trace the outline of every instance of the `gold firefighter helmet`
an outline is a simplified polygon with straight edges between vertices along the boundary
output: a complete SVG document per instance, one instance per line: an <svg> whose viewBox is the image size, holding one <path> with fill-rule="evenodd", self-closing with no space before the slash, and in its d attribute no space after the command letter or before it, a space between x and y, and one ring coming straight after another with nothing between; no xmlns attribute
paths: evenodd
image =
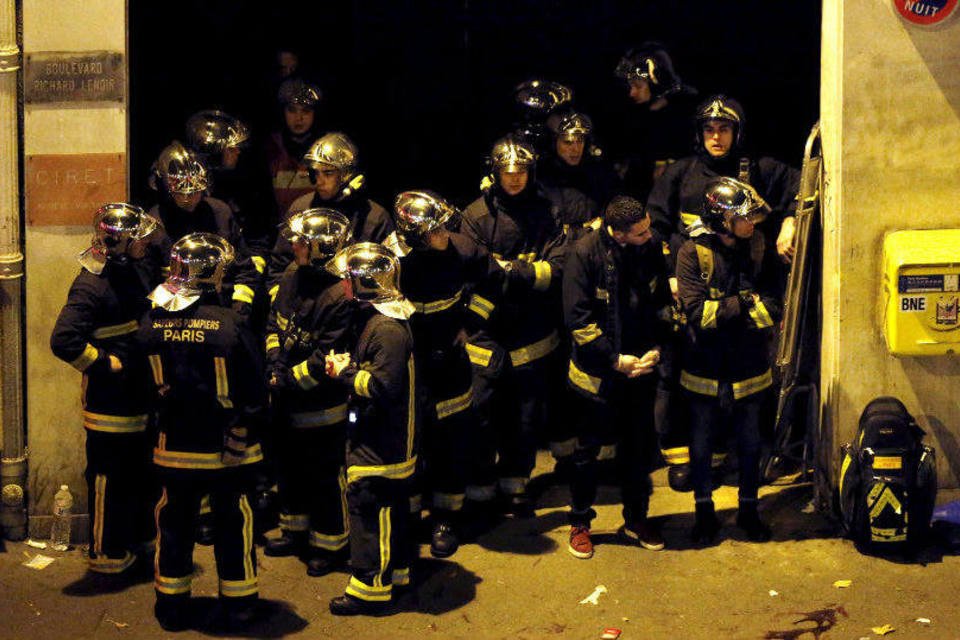
<svg viewBox="0 0 960 640"><path fill-rule="evenodd" d="M526 142L508 136L495 142L491 151L489 161L491 168L495 171L501 171L514 172L522 170L530 170L535 163L537 158L534 148Z"/></svg>

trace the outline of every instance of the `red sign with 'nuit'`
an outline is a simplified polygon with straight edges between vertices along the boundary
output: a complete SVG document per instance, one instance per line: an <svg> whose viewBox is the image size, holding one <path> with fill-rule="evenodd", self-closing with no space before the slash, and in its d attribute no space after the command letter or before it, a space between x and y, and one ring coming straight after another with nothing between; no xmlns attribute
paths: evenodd
<svg viewBox="0 0 960 640"><path fill-rule="evenodd" d="M894 5L902 18L914 24L927 26L941 23L953 13L957 6L959 0L894 0Z"/></svg>

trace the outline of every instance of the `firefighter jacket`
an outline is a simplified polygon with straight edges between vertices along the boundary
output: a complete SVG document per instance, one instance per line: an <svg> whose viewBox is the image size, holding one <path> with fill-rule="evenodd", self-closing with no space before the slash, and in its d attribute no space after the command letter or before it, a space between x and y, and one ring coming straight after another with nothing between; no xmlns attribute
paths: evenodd
<svg viewBox="0 0 960 640"><path fill-rule="evenodd" d="M702 209L704 193L709 182L719 176L733 177L754 187L770 206L772 210L766 221L758 225L758 230L762 232L768 245L774 247L783 218L794 215L796 204L795 200L799 186L799 172L785 164L767 156L756 160L741 156L716 160L702 155L694 155L682 159L670 165L654 185L649 197L646 208L651 217L655 240L666 243L669 249L668 266L672 272L676 265L676 255L687 237L687 228L698 221Z"/></svg>
<svg viewBox="0 0 960 640"><path fill-rule="evenodd" d="M571 166L553 152L538 164L538 179L548 191L573 189L584 197L579 201L573 200L574 208L566 207L564 211L564 224L582 224L602 214L607 203L620 189L620 182L616 173L603 157L601 149L587 144L579 165Z"/></svg>
<svg viewBox="0 0 960 640"><path fill-rule="evenodd" d="M249 464L263 460L257 435L266 403L266 393L262 377L263 359L254 337L237 312L217 304L214 295L206 295L185 310L170 312L158 307L151 309L141 323L138 338L147 357L153 377L159 430L158 443L154 450L154 463L161 467L185 470L217 470L225 467L221 458L226 448L240 451L240 464ZM238 441L247 446L237 446Z"/></svg>
<svg viewBox="0 0 960 640"><path fill-rule="evenodd" d="M99 276L83 269L76 277L69 291L66 303L58 316L50 341L52 350L55 355L83 373L82 396L83 422L86 429L111 433L143 432L147 423L147 402L146 389L148 382L146 363L135 341L140 319L148 306L147 295L151 278L146 261L135 261L122 265L109 260ZM111 372L108 358L111 354L120 359L123 369L118 372Z"/></svg>
<svg viewBox="0 0 960 640"><path fill-rule="evenodd" d="M308 133L300 143L292 139L288 133L278 131L271 134L266 143L265 155L272 183L276 209L281 215L286 212L295 200L314 191L314 187L310 180L308 168L301 160L312 143L320 134Z"/></svg>
<svg viewBox="0 0 960 640"><path fill-rule="evenodd" d="M620 354L642 355L654 347L664 344L670 337L669 317L672 302L664 259L656 244L651 241L639 246L620 246L605 228L581 237L568 254L563 277L563 307L566 326L572 337L573 346L568 378L573 388L587 396L603 396L608 391L613 377L622 375L613 370Z"/></svg>
<svg viewBox="0 0 960 640"><path fill-rule="evenodd" d="M551 215L550 202L539 190L529 187L515 198L504 195L497 186L467 207L462 216L461 231L479 245L486 248L504 269L504 276L487 279L476 286L468 304L468 310L487 323L477 336L471 336L468 350L472 363L486 367L491 358L490 341L508 350L513 366L521 366L546 356L559 345L559 336L556 332L565 238Z"/></svg>
<svg viewBox="0 0 960 640"><path fill-rule="evenodd" d="M155 265L159 265L161 272L166 273L171 249L174 243L185 235L197 232L207 232L216 234L228 241L233 247L235 254L234 262L228 267L224 282L224 289L230 292L232 301L252 305L257 290L262 280L265 262L260 256L255 256L249 251L239 226L229 206L216 198L204 197L192 213L176 207L169 197L164 196L149 212L162 222L163 230L159 229L150 236L149 257Z"/></svg>
<svg viewBox="0 0 960 640"><path fill-rule="evenodd" d="M738 400L763 390L772 384L767 346L769 335L781 314L781 297L775 254L765 249L762 239L755 235L750 240L740 240L732 247L728 247L715 234L706 234L687 241L682 247L677 258L677 273L679 294L687 320L689 343L679 384L690 391L704 395L717 396L720 382L732 383L734 400Z"/></svg>
<svg viewBox="0 0 960 640"><path fill-rule="evenodd" d="M393 232L395 227L392 218L382 206L366 198L364 189L360 189L339 200L333 201L324 201L314 192L299 197L291 205L282 218L284 222L297 213L311 208L324 207L331 208L346 216L351 222L350 237L353 242L367 241L380 243ZM276 293L276 288L280 278L287 267L293 260L293 252L291 243L280 235L277 240L270 257L267 280L267 289L272 300Z"/></svg>
<svg viewBox="0 0 960 640"><path fill-rule="evenodd" d="M504 273L489 254L467 236L451 232L449 243L445 250L414 249L400 259L401 267L400 289L417 310L409 321L418 353L453 351L458 333L469 325L468 333L477 330L484 321L476 314L467 312L466 306L472 284L496 279Z"/></svg>
<svg viewBox="0 0 960 640"><path fill-rule="evenodd" d="M290 415L293 426L320 426L345 420L347 415L347 395L344 389L325 375L325 356L332 350L338 354L349 350L348 331L352 307L347 299L341 280L315 267L291 265L281 278L277 296L272 305L267 323L266 342L267 373L275 375L283 383L278 395L281 410Z"/></svg>
<svg viewBox="0 0 960 640"><path fill-rule="evenodd" d="M348 426L347 465L347 483L370 476L398 479L409 478L415 470L417 457L417 438L420 421L413 340L407 323L390 318L378 312L368 303L355 304L351 329L357 335L351 361L337 379L351 392L351 405L357 419Z"/></svg>

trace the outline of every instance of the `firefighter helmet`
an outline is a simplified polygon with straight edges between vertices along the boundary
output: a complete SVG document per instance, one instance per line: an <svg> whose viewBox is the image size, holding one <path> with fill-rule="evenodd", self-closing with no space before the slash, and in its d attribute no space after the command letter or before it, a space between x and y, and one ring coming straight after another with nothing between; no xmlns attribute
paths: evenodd
<svg viewBox="0 0 960 640"><path fill-rule="evenodd" d="M735 130L733 148L741 146L743 140L745 124L745 117L743 109L739 102L723 94L714 94L700 104L696 111L695 133L696 141L696 149L699 151L704 149L703 126L711 120L717 120L727 122L734 126Z"/></svg>
<svg viewBox="0 0 960 640"><path fill-rule="evenodd" d="M529 143L508 136L495 142L490 153L489 164L494 171L502 171L513 172L526 169L530 170L536 162L537 156L535 150Z"/></svg>
<svg viewBox="0 0 960 640"><path fill-rule="evenodd" d="M326 268L339 277L350 281L354 297L359 300L375 303L387 303L403 299L399 289L400 264L396 256L384 246L373 242L361 242L349 246L338 252Z"/></svg>
<svg viewBox="0 0 960 640"><path fill-rule="evenodd" d="M169 274L165 281L155 288L148 297L156 305L170 311L181 311L196 302L205 291L218 291L227 268L234 261L234 249L225 239L213 233L199 232L186 235L172 245L169 262Z"/></svg>
<svg viewBox="0 0 960 640"><path fill-rule="evenodd" d="M700 217L706 227L712 231L719 233L732 233L735 221L739 218L755 224L763 221L770 211L770 207L751 185L729 177L724 176L716 178L709 183L704 193L702 213Z"/></svg>
<svg viewBox="0 0 960 640"><path fill-rule="evenodd" d="M278 92L278 100L283 107L295 104L304 106L315 110L322 100L323 96L322 91L317 86L295 77L283 81L280 85Z"/></svg>
<svg viewBox="0 0 960 640"><path fill-rule="evenodd" d="M674 69L670 55L660 43L654 42L646 42L637 47L630 49L620 60L615 69L615 75L629 82L633 80L642 80L648 84L652 100L683 91L685 88L680 78Z"/></svg>
<svg viewBox="0 0 960 640"><path fill-rule="evenodd" d="M514 100L521 110L523 115L528 118L541 121L551 112L558 107L571 103L573 98L572 90L561 84L553 81L534 79L522 83L514 88Z"/></svg>
<svg viewBox="0 0 960 640"><path fill-rule="evenodd" d="M298 213L289 218L280 234L292 243L301 242L309 245L309 260L311 265L318 267L324 266L330 258L339 252L350 239L350 222L346 216L330 208L311 208Z"/></svg>
<svg viewBox="0 0 960 640"><path fill-rule="evenodd" d="M428 233L444 226L460 212L456 208L436 193L425 190L406 191L399 194L394 201L394 208L397 227L407 241L424 237Z"/></svg>
<svg viewBox="0 0 960 640"><path fill-rule="evenodd" d="M222 111L216 110L205 110L193 114L186 123L186 136L189 147L196 152L207 156L220 155L225 148L239 146L250 138L250 131L246 124L235 117Z"/></svg>
<svg viewBox="0 0 960 640"><path fill-rule="evenodd" d="M125 262L131 257L129 251L134 242L147 237L159 226L159 221L139 207L128 203L120 202L106 204L98 209L94 216L91 246L77 257L83 267L95 274L100 274L106 261Z"/></svg>
<svg viewBox="0 0 960 640"><path fill-rule="evenodd" d="M562 139L570 141L578 139L585 139L593 132L593 124L591 119L585 114L575 111L571 111L564 113L553 113L547 120L547 126L556 139Z"/></svg>
<svg viewBox="0 0 960 640"><path fill-rule="evenodd" d="M315 141L304 156L304 162L311 168L315 170L319 169L321 165L331 165L343 173L342 181L345 181L357 171L358 161L358 150L356 146L348 136L340 132L330 132Z"/></svg>
<svg viewBox="0 0 960 640"><path fill-rule="evenodd" d="M174 141L162 151L154 166L154 170L158 184L162 184L168 192L175 194L186 195L204 191L209 185L209 178L207 168L196 153L189 150L178 141Z"/></svg>

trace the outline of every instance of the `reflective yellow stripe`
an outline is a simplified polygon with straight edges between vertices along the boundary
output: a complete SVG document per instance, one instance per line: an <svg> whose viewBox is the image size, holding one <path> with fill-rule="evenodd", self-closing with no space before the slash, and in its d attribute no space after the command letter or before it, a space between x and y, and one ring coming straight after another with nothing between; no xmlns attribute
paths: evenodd
<svg viewBox="0 0 960 640"><path fill-rule="evenodd" d="M717 326L717 315L719 308L719 301L713 300L706 300L703 304L703 308L701 322L701 328L705 329L716 328Z"/></svg>
<svg viewBox="0 0 960 640"><path fill-rule="evenodd" d="M347 420L348 414L348 407L345 403L328 409L309 412L299 412L290 414L290 423L293 428L306 428L321 427L339 423Z"/></svg>
<svg viewBox="0 0 960 640"><path fill-rule="evenodd" d="M757 328L765 328L773 326L773 321L768 311L763 303L759 300L757 300L752 308L749 309L749 315L754 322Z"/></svg>
<svg viewBox="0 0 960 640"><path fill-rule="evenodd" d="M461 298L463 291L461 288L452 298L423 303L410 300L417 312L424 314L431 314L446 310L454 306Z"/></svg>
<svg viewBox="0 0 960 640"><path fill-rule="evenodd" d="M577 367L575 363L571 360L569 364L568 377L573 384L582 389L597 396L602 382L601 378L588 375Z"/></svg>
<svg viewBox="0 0 960 640"><path fill-rule="evenodd" d="M345 533L349 538L350 524L348 506L346 495L347 481L345 467L340 467L338 474L338 484L340 491L341 515L341 521L343 525Z"/></svg>
<svg viewBox="0 0 960 640"><path fill-rule="evenodd" d="M310 375L307 361L303 361L292 368L291 371L296 381L301 388L305 390L311 389L320 383Z"/></svg>
<svg viewBox="0 0 960 640"><path fill-rule="evenodd" d="M117 574L121 573L133 565L136 560L136 556L128 551L124 553L124 558L114 559L106 557L88 558L88 569L96 573L107 574Z"/></svg>
<svg viewBox="0 0 960 640"><path fill-rule="evenodd" d="M551 265L545 261L541 260L533 263L535 277L533 287L534 291L546 291L549 287L551 281L552 271Z"/></svg>
<svg viewBox="0 0 960 640"><path fill-rule="evenodd" d="M277 294L279 290L279 284L278 284L271 287L268 291L268 293L271 303L275 301Z"/></svg>
<svg viewBox="0 0 960 640"><path fill-rule="evenodd" d="M154 381L157 386L162 386L164 382L162 363L160 356L156 354L152 354L148 356L151 367L153 373Z"/></svg>
<svg viewBox="0 0 960 640"><path fill-rule="evenodd" d="M494 351L468 343L465 346L471 363L478 366L488 367Z"/></svg>
<svg viewBox="0 0 960 640"><path fill-rule="evenodd" d="M471 406L473 398L472 386L463 394L454 398L436 403L436 410L438 419L443 419L467 409Z"/></svg>
<svg viewBox="0 0 960 640"><path fill-rule="evenodd" d="M332 535L323 534L312 530L310 533L309 545L312 547L329 551L338 551L346 547L349 537L347 533Z"/></svg>
<svg viewBox="0 0 960 640"><path fill-rule="evenodd" d="M902 469L902 458L899 456L876 456L873 460L873 468L881 470L898 470Z"/></svg>
<svg viewBox="0 0 960 640"><path fill-rule="evenodd" d="M371 586L365 584L352 575L345 590L346 594L364 601L386 602L391 599L391 595L392 585L380 586Z"/></svg>
<svg viewBox="0 0 960 640"><path fill-rule="evenodd" d="M235 301L243 302L248 304L252 304L254 299L254 292L252 288L243 284L235 284L232 299Z"/></svg>
<svg viewBox="0 0 960 640"><path fill-rule="evenodd" d="M574 340L577 345L584 345L592 341L602 335L602 331L596 323L591 323L586 326L572 331L572 335Z"/></svg>
<svg viewBox="0 0 960 640"><path fill-rule="evenodd" d="M413 473L416 467L417 456L414 456L407 460L399 463L383 465L369 466L349 466L346 471L348 484L365 477L381 477L391 479L404 479L410 477Z"/></svg>
<svg viewBox="0 0 960 640"><path fill-rule="evenodd" d="M772 377L772 373L769 369L761 375L752 378L736 382L732 384L734 399L738 400L761 391L771 386L773 382Z"/></svg>
<svg viewBox="0 0 960 640"><path fill-rule="evenodd" d="M485 320L488 320L496 307L492 302L476 294L472 294L468 306L468 310L472 311L481 317Z"/></svg>
<svg viewBox="0 0 960 640"><path fill-rule="evenodd" d="M518 254L516 260L529 263L533 263L536 256L536 252L531 252L525 253Z"/></svg>
<svg viewBox="0 0 960 640"><path fill-rule="evenodd" d="M309 527L309 515L305 514L293 514L281 513L279 519L280 528L285 531L292 532L298 532L307 531Z"/></svg>
<svg viewBox="0 0 960 640"><path fill-rule="evenodd" d="M689 448L685 446L666 449L660 449L665 462L669 465L673 465L686 464L690 462L689 452Z"/></svg>
<svg viewBox="0 0 960 640"><path fill-rule="evenodd" d="M101 327L93 331L92 335L94 338L101 339L109 338L136 332L139 327L138 320L132 320L122 324Z"/></svg>
<svg viewBox="0 0 960 640"><path fill-rule="evenodd" d="M383 579L391 559L391 507L385 507L380 509L379 516L379 541L380 565L378 573L374 579L375 586L383 586Z"/></svg>
<svg viewBox="0 0 960 640"><path fill-rule="evenodd" d="M873 486L868 494L867 499L871 505L870 512L870 519L876 519L886 506L890 506L895 512L902 513L902 504L899 499L895 496L887 484L881 483Z"/></svg>
<svg viewBox="0 0 960 640"><path fill-rule="evenodd" d="M691 374L685 370L682 370L680 378L680 383L682 387L690 391L703 395L714 396L718 395L719 384L718 380L705 378Z"/></svg>
<svg viewBox="0 0 960 640"><path fill-rule="evenodd" d="M414 358L412 354L408 358L407 366L408 372L408 408L407 431L407 441L406 454L408 458L413 457L414 449L414 441L416 430L416 412L417 402L416 391L415 368Z"/></svg>
<svg viewBox="0 0 960 640"><path fill-rule="evenodd" d="M369 389L369 386L371 375L367 370L359 370L354 379L354 391L359 395L363 397L370 398L372 397Z"/></svg>
<svg viewBox="0 0 960 640"><path fill-rule="evenodd" d="M153 460L156 465L169 468L204 470L221 469L226 467L222 462L220 453L201 453L174 451L158 448L154 448ZM263 454L260 444L255 444L244 449L241 464L252 464L263 460Z"/></svg>
<svg viewBox="0 0 960 640"><path fill-rule="evenodd" d="M852 462L852 458L849 453L845 453L844 456L840 472L839 481L838 492L840 496L843 496L843 489L844 481L847 471L850 466Z"/></svg>
<svg viewBox="0 0 960 640"><path fill-rule="evenodd" d="M265 348L267 352L271 351L271 350L280 348L280 344L278 335L274 333L266 335Z"/></svg>
<svg viewBox="0 0 960 640"><path fill-rule="evenodd" d="M226 366L225 357L214 357L214 364L216 383L217 394L218 400L222 407L227 408L232 408L233 404L229 396L229 383Z"/></svg>
<svg viewBox="0 0 960 640"><path fill-rule="evenodd" d="M399 568L392 570L392 577L391 581L394 586L406 586L410 584L410 568Z"/></svg>
<svg viewBox="0 0 960 640"><path fill-rule="evenodd" d="M254 595L258 593L258 579L255 577L245 580L219 580L219 592L222 597L229 598L236 598Z"/></svg>
<svg viewBox="0 0 960 640"><path fill-rule="evenodd" d="M598 300L602 300L606 303L609 303L610 297L608 290L598 287L597 287L595 291L595 296Z"/></svg>
<svg viewBox="0 0 960 640"><path fill-rule="evenodd" d="M199 511L200 515L208 514L212 513L212 508L210 502L210 494L204 494L201 499Z"/></svg>
<svg viewBox="0 0 960 640"><path fill-rule="evenodd" d="M700 221L700 217L695 214L687 212L680 212L679 216L682 224L688 228L696 223Z"/></svg>
<svg viewBox="0 0 960 640"><path fill-rule="evenodd" d="M96 361L99 355L99 351L93 346L91 344L87 343L81 355L69 363L74 368L81 372L85 370Z"/></svg>
<svg viewBox="0 0 960 640"><path fill-rule="evenodd" d="M286 331L288 326L289 322L288 318L279 313L276 313L276 323L278 327L281 331Z"/></svg>
<svg viewBox="0 0 960 640"><path fill-rule="evenodd" d="M539 359L547 355L557 348L560 342L558 334L556 330L547 337L539 341L512 351L509 354L512 362L515 367L524 365Z"/></svg>
<svg viewBox="0 0 960 640"><path fill-rule="evenodd" d="M712 281L714 270L714 256L711 248L699 244L695 244L695 249L698 257L698 261L702 280L708 284Z"/></svg>
<svg viewBox="0 0 960 640"><path fill-rule="evenodd" d="M84 411L82 413L84 427L89 430L110 433L135 433L145 431L149 415L145 414L132 416L117 416L100 414Z"/></svg>
<svg viewBox="0 0 960 640"><path fill-rule="evenodd" d="M245 595L250 595L257 592L257 575L253 560L254 520L253 512L246 495L242 493L239 498L239 509L243 517L242 532L243 547L242 545L244 573L244 581L220 581L220 593L229 597L239 597ZM225 591L225 582L230 592Z"/></svg>
<svg viewBox="0 0 960 640"><path fill-rule="evenodd" d="M107 480L105 475L97 474L94 483L94 495L93 522L92 531L93 535L92 548L94 554L103 554L102 546L103 536Z"/></svg>
<svg viewBox="0 0 960 640"><path fill-rule="evenodd" d="M162 576L158 571L155 575L155 587L158 592L170 595L189 593L191 588L192 575L177 578Z"/></svg>
<svg viewBox="0 0 960 640"><path fill-rule="evenodd" d="M265 259L263 257L256 255L252 255L251 259L257 271L262 274L265 271L266 263Z"/></svg>

